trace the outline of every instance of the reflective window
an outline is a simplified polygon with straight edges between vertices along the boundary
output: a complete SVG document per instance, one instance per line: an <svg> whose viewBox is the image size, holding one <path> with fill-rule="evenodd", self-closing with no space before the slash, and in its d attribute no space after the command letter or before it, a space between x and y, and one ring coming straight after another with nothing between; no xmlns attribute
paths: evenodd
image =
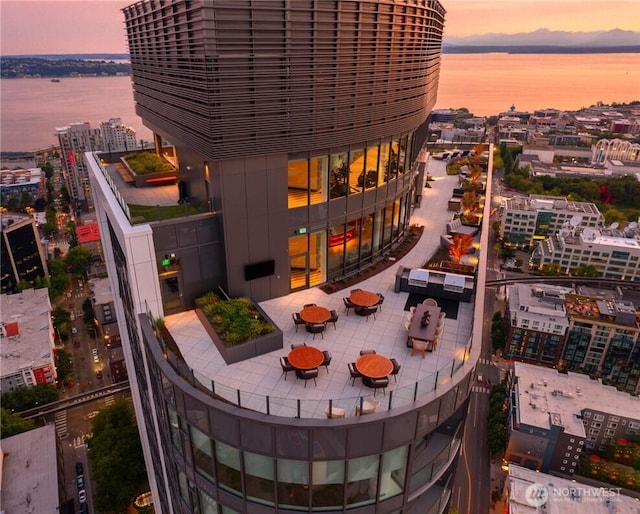
<svg viewBox="0 0 640 514"><path fill-rule="evenodd" d="M323 156L321 157L312 157L310 160L310 204L313 205L327 201L328 161L328 156Z"/></svg>
<svg viewBox="0 0 640 514"><path fill-rule="evenodd" d="M389 172L389 162L390 142L385 142L381 144L379 154L379 163L378 167L380 171L379 184L382 184L389 181L390 177Z"/></svg>
<svg viewBox="0 0 640 514"><path fill-rule="evenodd" d="M361 219L361 258L371 257L372 253L372 244L374 215L368 215Z"/></svg>
<svg viewBox="0 0 640 514"><path fill-rule="evenodd" d="M240 455L238 450L221 442L216 441L215 446L217 469L217 481L221 488L242 493L241 469L240 464Z"/></svg>
<svg viewBox="0 0 640 514"><path fill-rule="evenodd" d="M358 192L364 190L364 178L365 176L364 171L365 159L364 150L360 148L360 149L351 150L350 154L349 175L350 192Z"/></svg>
<svg viewBox="0 0 640 514"><path fill-rule="evenodd" d="M378 146L368 147L366 151L365 170L365 174L363 174L363 181L365 189L370 189L375 187L378 183Z"/></svg>
<svg viewBox="0 0 640 514"><path fill-rule="evenodd" d="M408 451L408 445L386 452L383 457L380 492L380 499L385 499L404 493Z"/></svg>
<svg viewBox="0 0 640 514"><path fill-rule="evenodd" d="M288 207L291 208L299 207L308 205L309 201L310 185L308 169L308 159L300 159L298 160L290 160L287 167L288 175Z"/></svg>
<svg viewBox="0 0 640 514"><path fill-rule="evenodd" d="M197 471L212 480L214 479L213 470L213 457L211 440L203 433L194 427L191 427L191 439L193 460Z"/></svg>
<svg viewBox="0 0 640 514"><path fill-rule="evenodd" d="M325 507L332 507L337 508L343 506L344 488L344 475L345 463L342 459L335 461L326 461L314 462L312 465L312 504L314 508Z"/></svg>
<svg viewBox="0 0 640 514"><path fill-rule="evenodd" d="M310 501L309 498L309 469L308 462L304 461L297 461L285 459L277 459L277 465L278 487L278 504L284 506L288 505L297 506L308 506Z"/></svg>
<svg viewBox="0 0 640 514"><path fill-rule="evenodd" d="M376 495L376 486L379 463L379 456L366 456L348 460L347 491L347 504L351 506L371 503L375 501Z"/></svg>
<svg viewBox="0 0 640 514"><path fill-rule="evenodd" d="M175 410L168 405L167 406L167 411L169 416L169 420L171 435L171 439L173 444L176 449L181 450L180 436L179 423L177 414Z"/></svg>
<svg viewBox="0 0 640 514"><path fill-rule="evenodd" d="M263 503L274 504L275 500L274 482L274 462L272 458L250 452L244 452L244 463L246 491L247 497L253 500Z"/></svg>
<svg viewBox="0 0 640 514"><path fill-rule="evenodd" d="M200 502L200 510L202 514L217 514L217 502L212 498L201 490L199 490Z"/></svg>

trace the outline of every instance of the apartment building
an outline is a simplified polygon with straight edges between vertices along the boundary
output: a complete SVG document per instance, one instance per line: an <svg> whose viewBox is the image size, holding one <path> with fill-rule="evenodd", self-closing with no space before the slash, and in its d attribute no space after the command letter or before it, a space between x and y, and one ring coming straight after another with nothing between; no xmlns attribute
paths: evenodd
<svg viewBox="0 0 640 514"><path fill-rule="evenodd" d="M559 197L543 195L530 195L526 197L514 197L505 199L502 208L500 234L507 244L520 247L531 247L564 228L580 226L597 228L604 226L604 217L593 203L587 202L575 202L563 197Z"/></svg>
<svg viewBox="0 0 640 514"><path fill-rule="evenodd" d="M123 124L121 118L112 118L107 121L100 124L100 129L103 142L104 151L109 152L129 152L137 149L136 131L132 128Z"/></svg>
<svg viewBox="0 0 640 514"><path fill-rule="evenodd" d="M632 230L624 231L616 231L591 228L587 227L574 230L565 228L547 238L532 251L530 264L538 269L546 265L558 265L563 272L569 273L578 267L587 265L594 266L601 277L633 281L640 281L640 241L637 234L636 225Z"/></svg>
<svg viewBox="0 0 640 514"><path fill-rule="evenodd" d="M517 362L513 362L510 380L508 442L504 458L508 462L544 472L555 471L570 475L576 473L582 453L587 449L599 451L604 450L604 446L619 437L627 437L637 434L640 427L640 399L617 390L583 374L570 373L565 374L553 369Z"/></svg>
<svg viewBox="0 0 640 514"><path fill-rule="evenodd" d="M406 230L416 188L425 180L415 160L427 135L427 117L435 101L445 11L438 1L307 1L241 4L217 1L135 2L123 10L129 42L137 113L154 133L157 154L163 154L171 143L171 159L179 172L179 186L154 187L153 201L165 194L173 206L180 198L187 214L145 222L128 208L146 193L127 185L104 155L87 154L106 262L116 295L115 306L156 512L254 513L279 511L444 512L448 508L454 467L458 457L476 355L470 355L471 313L463 305L464 318L446 321L456 330L446 358L447 372L427 368L415 383L397 385L419 393L414 401L365 407L357 390L339 394L331 401L317 389L286 381L274 352L242 361L239 367L219 362L217 351L193 310L194 299L205 292L222 290L260 302L275 301L366 266L383 256ZM334 388L351 387L345 361L339 370L329 367L325 379ZM392 35L401 30L407 37L402 45L395 45Z"/></svg>
<svg viewBox="0 0 640 514"><path fill-rule="evenodd" d="M103 149L101 132L99 128L92 129L89 122L73 123L66 127L56 128L56 132L60 148L61 159L65 170L65 178L70 198L74 202L76 209L88 210L92 205L91 194L86 164L84 158L84 152L98 151Z"/></svg>

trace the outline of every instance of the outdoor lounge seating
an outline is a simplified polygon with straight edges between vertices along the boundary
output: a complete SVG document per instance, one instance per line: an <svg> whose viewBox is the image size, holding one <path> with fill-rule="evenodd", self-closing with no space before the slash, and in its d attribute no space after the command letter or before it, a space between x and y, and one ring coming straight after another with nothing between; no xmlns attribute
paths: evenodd
<svg viewBox="0 0 640 514"><path fill-rule="evenodd" d="M413 338L412 343L412 349L411 356L418 352L422 352L422 358L424 359L426 355L426 353L428 349L428 343L425 341L421 341Z"/></svg>
<svg viewBox="0 0 640 514"><path fill-rule="evenodd" d="M314 369L305 370L297 369L295 370L297 378L301 379L305 381L305 389L307 381L313 379L316 386L318 385L316 379L318 375L318 368L312 368Z"/></svg>
<svg viewBox="0 0 640 514"><path fill-rule="evenodd" d="M332 359L332 354L328 351L326 350L321 353L323 353L324 359L321 365L325 367L328 375L328 366L330 363Z"/></svg>
<svg viewBox="0 0 640 514"><path fill-rule="evenodd" d="M458 218L456 218L446 225L446 230L448 235L463 234L468 234L474 236L479 232L477 227L466 226L462 225L462 221Z"/></svg>
<svg viewBox="0 0 640 514"><path fill-rule="evenodd" d="M367 322L371 315L373 315L375 321L376 317L375 314L378 310L378 306L373 306L371 307L359 307L357 311L357 313L365 317L366 317Z"/></svg>
<svg viewBox="0 0 640 514"><path fill-rule="evenodd" d="M376 354L376 351L372 349L370 350L362 350L359 352L360 356L365 355L372 354Z"/></svg>
<svg viewBox="0 0 640 514"><path fill-rule="evenodd" d="M348 368L350 373L350 377L352 380L352 386L356 385L355 384L355 379L358 378L362 378L363 376L357 369L355 365L355 362L352 362L348 363Z"/></svg>
<svg viewBox="0 0 640 514"><path fill-rule="evenodd" d="M298 330L298 326L300 325L304 325L306 322L300 317L299 313L292 313L292 317L296 328L296 333Z"/></svg>
<svg viewBox="0 0 640 514"><path fill-rule="evenodd" d="M386 388L389 382L388 377L378 378L372 378L364 376L363 379L363 383L370 388L374 389L374 397L376 394L378 389L383 389L383 392L386 396Z"/></svg>
<svg viewBox="0 0 640 514"><path fill-rule="evenodd" d="M291 348L292 350L296 348L306 346L306 343L302 343L300 344L291 344Z"/></svg>
<svg viewBox="0 0 640 514"><path fill-rule="evenodd" d="M438 304L436 300L432 298L426 298L422 303L423 305L434 306L438 307Z"/></svg>
<svg viewBox="0 0 640 514"><path fill-rule="evenodd" d="M336 328L336 323L338 320L339 319L339 315L336 310L331 310L330 312L331 316L330 317L327 321L327 323L333 323L334 327L335 330Z"/></svg>
<svg viewBox="0 0 640 514"><path fill-rule="evenodd" d="M323 333L326 327L326 323L307 323L306 328L308 332L313 334L313 338L315 341L315 337L317 333L321 334L323 340Z"/></svg>
<svg viewBox="0 0 640 514"><path fill-rule="evenodd" d="M379 299L378 303L375 305L379 308L380 312L382 309L382 305L384 301L385 297L380 293L376 293Z"/></svg>
<svg viewBox="0 0 640 514"><path fill-rule="evenodd" d="M346 415L346 411L344 408L333 406L331 408L327 405L324 410L325 415L329 418L344 418Z"/></svg>
<svg viewBox="0 0 640 514"><path fill-rule="evenodd" d="M397 375L400 369L401 369L401 365L399 363L395 358L390 358L391 363L392 361L393 366L393 370L391 374L394 378L394 379L397 384Z"/></svg>
<svg viewBox="0 0 640 514"><path fill-rule="evenodd" d="M345 309L347 313L347 315L348 317L349 309L355 309L357 306L350 301L348 297L343 297L343 302L345 306Z"/></svg>
<svg viewBox="0 0 640 514"><path fill-rule="evenodd" d="M372 398L368 399L364 399L360 408L360 405L356 406L356 415L360 415L371 414L375 413L380 403L378 400Z"/></svg>
<svg viewBox="0 0 640 514"><path fill-rule="evenodd" d="M303 308L314 307L317 305L314 303L311 303L303 305Z"/></svg>
<svg viewBox="0 0 640 514"><path fill-rule="evenodd" d="M284 357L280 357L280 362L282 369L282 371L285 376L285 380L286 382L287 373L290 371L294 371L295 369L289 362L287 356L282 356Z"/></svg>

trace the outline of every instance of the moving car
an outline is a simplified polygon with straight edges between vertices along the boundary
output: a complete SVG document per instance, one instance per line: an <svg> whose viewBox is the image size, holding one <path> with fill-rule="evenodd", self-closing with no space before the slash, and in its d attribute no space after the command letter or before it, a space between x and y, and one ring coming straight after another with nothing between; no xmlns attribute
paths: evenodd
<svg viewBox="0 0 640 514"><path fill-rule="evenodd" d="M92 348L91 352L93 357L93 361L96 363L100 362L99 361L99 357L98 353L97 348Z"/></svg>

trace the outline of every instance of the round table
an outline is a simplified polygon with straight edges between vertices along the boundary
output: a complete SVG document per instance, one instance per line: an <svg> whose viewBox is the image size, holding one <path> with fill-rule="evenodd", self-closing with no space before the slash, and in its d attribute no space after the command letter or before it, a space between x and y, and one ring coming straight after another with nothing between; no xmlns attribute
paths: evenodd
<svg viewBox="0 0 640 514"><path fill-rule="evenodd" d="M323 323L329 320L331 314L329 310L323 307L317 306L311 306L303 309L299 314L304 321L308 323Z"/></svg>
<svg viewBox="0 0 640 514"><path fill-rule="evenodd" d="M393 363L385 356L378 354L367 354L359 357L356 361L355 365L357 370L365 377L378 379L387 377L393 372Z"/></svg>
<svg viewBox="0 0 640 514"><path fill-rule="evenodd" d="M377 294L366 290L362 290L350 293L349 300L354 304L361 307L370 307L379 303L380 299Z"/></svg>
<svg viewBox="0 0 640 514"><path fill-rule="evenodd" d="M311 346L301 346L291 350L288 355L288 360L291 365L297 369L306 370L313 369L319 367L324 360L324 354L318 349Z"/></svg>

